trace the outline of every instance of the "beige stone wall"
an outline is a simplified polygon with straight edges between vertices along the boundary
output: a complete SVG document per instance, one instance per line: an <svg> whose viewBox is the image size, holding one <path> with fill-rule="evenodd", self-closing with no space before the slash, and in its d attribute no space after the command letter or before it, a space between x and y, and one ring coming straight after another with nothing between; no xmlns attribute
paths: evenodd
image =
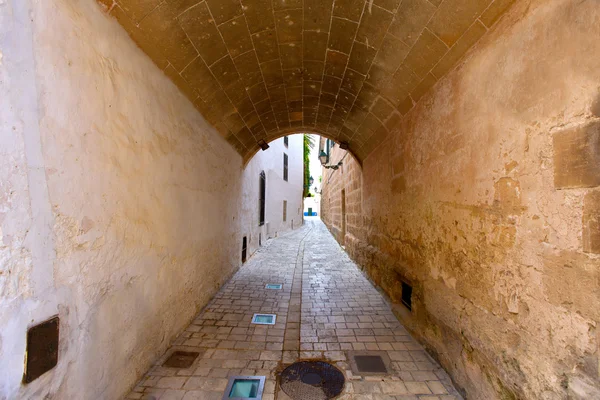
<svg viewBox="0 0 600 400"><path fill-rule="evenodd" d="M238 266L242 240L238 237L242 160L161 71L133 43L122 28L92 0L12 0L0 3L0 137L0 395L0 399L28 398L81 399L116 399L125 394ZM21 384L26 328L58 313L61 320L58 366L27 386Z"/></svg>
<svg viewBox="0 0 600 400"><path fill-rule="evenodd" d="M404 118L399 127L364 161L362 172L354 165L359 177L338 173L330 182L324 177L322 211L325 222L335 234L340 226L340 187L353 188L363 199L355 216L347 212L346 248L397 304L401 295L401 280L413 285L413 312L397 306L399 316L451 373L458 385L473 399L600 399L599 362L600 285L599 231L599 168L600 8L596 0L517 1L509 13L483 41Z"/></svg>

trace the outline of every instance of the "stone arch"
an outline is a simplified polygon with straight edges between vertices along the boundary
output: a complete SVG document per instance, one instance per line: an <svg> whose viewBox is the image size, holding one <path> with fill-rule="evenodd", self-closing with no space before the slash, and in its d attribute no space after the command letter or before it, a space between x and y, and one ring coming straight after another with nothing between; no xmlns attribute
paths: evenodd
<svg viewBox="0 0 600 400"><path fill-rule="evenodd" d="M159 1L155 0L97 0L114 16L137 44L194 104L196 108L227 140L246 161L256 152L258 142L283 135L284 131L331 132L342 137L349 145L355 158L362 160L370 154L396 126L402 117L445 75L452 70L465 54L495 23L512 2L487 9L490 0L459 8L456 1L421 1L417 2L346 0L300 1L222 0Z"/></svg>
<svg viewBox="0 0 600 400"><path fill-rule="evenodd" d="M340 138L333 135L319 130L314 128L310 128L291 128L280 131L275 135L270 136L264 139L267 144L282 137L297 134L310 134L319 135L328 139L332 140L337 144L341 143ZM244 168L260 150L260 147L254 146L250 151L243 159L243 162ZM362 168L362 161L353 151L351 147L346 150L355 161L356 161L360 168Z"/></svg>

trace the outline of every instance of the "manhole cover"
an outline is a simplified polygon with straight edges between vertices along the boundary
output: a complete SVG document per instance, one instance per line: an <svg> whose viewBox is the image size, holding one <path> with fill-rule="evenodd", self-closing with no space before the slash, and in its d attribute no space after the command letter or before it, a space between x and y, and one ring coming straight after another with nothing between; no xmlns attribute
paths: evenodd
<svg viewBox="0 0 600 400"><path fill-rule="evenodd" d="M294 400L322 400L331 399L339 395L342 391L344 387L345 379L341 371L332 365L328 363L320 361L305 361L295 363L286 368L280 375L282 390Z"/></svg>
<svg viewBox="0 0 600 400"><path fill-rule="evenodd" d="M163 366L171 368L183 368L183 369L191 367L191 366L200 353L196 352L176 351L164 362Z"/></svg>

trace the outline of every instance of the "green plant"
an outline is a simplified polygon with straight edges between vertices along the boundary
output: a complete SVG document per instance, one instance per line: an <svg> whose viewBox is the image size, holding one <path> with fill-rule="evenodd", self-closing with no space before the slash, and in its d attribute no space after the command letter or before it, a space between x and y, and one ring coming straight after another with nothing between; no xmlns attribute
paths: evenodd
<svg viewBox="0 0 600 400"><path fill-rule="evenodd" d="M311 149L313 149L315 145L315 140L311 135L305 134L303 136L304 164L304 189L303 196L308 198L310 186L309 182L310 172L310 157Z"/></svg>

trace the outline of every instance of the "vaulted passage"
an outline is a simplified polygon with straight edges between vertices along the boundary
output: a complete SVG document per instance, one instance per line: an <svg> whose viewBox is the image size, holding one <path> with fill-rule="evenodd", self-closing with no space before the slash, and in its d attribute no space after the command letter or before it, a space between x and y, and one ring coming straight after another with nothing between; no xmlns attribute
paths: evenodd
<svg viewBox="0 0 600 400"><path fill-rule="evenodd" d="M339 142L346 142L361 160L373 150L433 85L455 66L464 54L493 26L515 0L236 0L99 0L137 43L185 94L199 111L242 156L247 157L258 150L260 142L293 131L313 131L326 134Z"/></svg>
<svg viewBox="0 0 600 400"><path fill-rule="evenodd" d="M231 393L262 392L265 400L285 400L308 392L319 398L332 397L344 376L343 399L600 400L600 2L589 0L0 0L0 399L221 399L231 376L258 376L232 383ZM317 373L277 380L278 374L297 361L312 361L336 378L329 388ZM323 164L321 180L302 164L310 135L322 135L317 154ZM304 220L303 205L323 220ZM316 187L318 196L303 204L303 194Z"/></svg>

